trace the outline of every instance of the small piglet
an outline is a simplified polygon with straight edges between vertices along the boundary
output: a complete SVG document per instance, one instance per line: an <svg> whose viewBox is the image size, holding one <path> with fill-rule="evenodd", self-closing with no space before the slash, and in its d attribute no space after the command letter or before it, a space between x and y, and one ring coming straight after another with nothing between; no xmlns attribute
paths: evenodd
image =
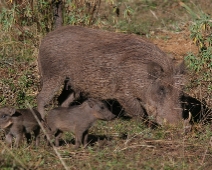
<svg viewBox="0 0 212 170"><path fill-rule="evenodd" d="M52 110L48 113L47 118L47 124L49 128L49 134L55 136L55 145L59 147L59 139L63 131L72 131L75 135L75 148L80 148L78 147L82 144L87 145L88 130L97 119L104 120L110 120L116 117L115 116L115 115L111 113L103 102L93 99L88 99L80 105L76 106L66 107L59 107Z"/></svg>
<svg viewBox="0 0 212 170"><path fill-rule="evenodd" d="M39 143L39 139L40 127L32 112L31 113L30 109L17 109L9 107L2 107L4 108L0 108L0 128L5 130L6 136L6 143L10 146L12 146L12 140L14 136L16 138L15 143L15 147L18 147L22 141L23 137L24 134L27 139L27 143L29 143L31 138L31 132L33 131L34 133L36 144L37 147ZM38 111L33 109L34 112L37 116L40 121L41 121L41 116Z"/></svg>

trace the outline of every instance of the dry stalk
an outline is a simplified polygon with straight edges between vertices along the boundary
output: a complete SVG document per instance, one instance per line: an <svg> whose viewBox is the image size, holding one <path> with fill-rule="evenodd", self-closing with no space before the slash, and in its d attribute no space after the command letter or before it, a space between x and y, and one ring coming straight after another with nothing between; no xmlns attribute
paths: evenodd
<svg viewBox="0 0 212 170"><path fill-rule="evenodd" d="M125 144L124 142L125 146L134 138L142 134L143 133L139 133L135 135L130 138L127 138Z"/></svg>
<svg viewBox="0 0 212 170"><path fill-rule="evenodd" d="M205 158L208 151L209 146L211 146L212 148L212 137L210 137L210 139L204 154L203 157L201 164L202 166L204 164Z"/></svg>
<svg viewBox="0 0 212 170"><path fill-rule="evenodd" d="M16 161L17 162L25 169L28 169L24 163L19 159L17 159L19 158L12 153L14 152L10 152L12 151L0 140L1 145L2 145L7 152L13 157L14 157L14 158Z"/></svg>
<svg viewBox="0 0 212 170"><path fill-rule="evenodd" d="M141 144L139 145L133 145L120 149L115 149L114 152L118 152L123 151L127 149L141 147L153 148L157 148L155 146L149 145Z"/></svg>
<svg viewBox="0 0 212 170"><path fill-rule="evenodd" d="M38 123L47 139L49 142L55 153L59 159L65 170L69 170L69 169L66 164L63 160L63 159L57 149L53 144L43 125L40 121L35 113L32 108L28 101L26 101L26 104L32 113Z"/></svg>

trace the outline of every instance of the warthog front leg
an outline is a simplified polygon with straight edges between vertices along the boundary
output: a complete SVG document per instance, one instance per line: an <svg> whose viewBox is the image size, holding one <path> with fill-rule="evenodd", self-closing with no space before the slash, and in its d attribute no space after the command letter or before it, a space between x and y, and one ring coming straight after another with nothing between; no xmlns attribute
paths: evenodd
<svg viewBox="0 0 212 170"><path fill-rule="evenodd" d="M41 114L42 119L44 119L45 115L45 108L44 110L45 105L47 105L52 99L55 94L59 89L63 82L64 81L56 80L52 79L54 80L48 80L47 82L43 82L42 90L40 92L37 97L38 112Z"/></svg>
<svg viewBox="0 0 212 170"><path fill-rule="evenodd" d="M129 115L138 117L143 118L145 117L145 111L143 107L141 105L139 100L135 98L127 96L124 96L120 98L119 97L118 101L125 110Z"/></svg>

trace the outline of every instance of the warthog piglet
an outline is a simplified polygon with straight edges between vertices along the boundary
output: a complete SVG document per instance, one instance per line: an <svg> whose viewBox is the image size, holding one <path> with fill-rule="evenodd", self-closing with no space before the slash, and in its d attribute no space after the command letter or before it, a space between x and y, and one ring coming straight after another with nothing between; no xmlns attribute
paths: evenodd
<svg viewBox="0 0 212 170"><path fill-rule="evenodd" d="M79 106L65 107L59 107L52 110L48 113L47 118L47 124L49 128L49 134L55 136L55 145L59 147L59 139L63 131L72 131L75 135L75 147L77 148L82 144L87 145L88 130L97 119L104 120L110 120L116 117L115 116L115 115L111 113L103 102L93 99L88 99L87 101L83 102L84 103Z"/></svg>
<svg viewBox="0 0 212 170"><path fill-rule="evenodd" d="M37 147L39 143L39 137L40 127L34 116L31 112L30 109L17 109L9 107L2 107L4 108L0 108L0 128L5 130L6 136L6 143L10 146L12 146L12 140L14 136L16 138L14 146L18 147L22 141L23 137L23 135L25 135L27 139L27 143L29 143L31 138L31 132L33 131L35 136L36 144ZM33 110L34 112L37 116L40 121L41 119L41 117L38 111L37 110Z"/></svg>

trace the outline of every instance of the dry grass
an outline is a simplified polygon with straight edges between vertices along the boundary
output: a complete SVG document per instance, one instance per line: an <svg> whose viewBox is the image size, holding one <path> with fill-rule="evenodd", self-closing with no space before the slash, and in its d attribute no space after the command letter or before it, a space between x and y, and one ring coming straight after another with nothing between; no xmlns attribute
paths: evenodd
<svg viewBox="0 0 212 170"><path fill-rule="evenodd" d="M152 129L146 128L141 122L134 119L126 120L120 118L113 121L106 122L99 121L91 128L89 137L90 143L86 148L74 149L73 140L73 136L68 133L64 135L60 146L57 150L68 169L210 169L212 166L212 146L211 137L212 133L209 126L198 126L196 130L186 135L183 133L184 131L182 126L174 127L166 126L162 128ZM42 140L41 145L38 149L35 149L33 144L29 145L25 144L20 148L16 148L10 149L5 146L3 142L0 143L1 153L0 157L1 161L0 166L5 168L32 169L65 169L57 155L52 147L46 146L46 141Z"/></svg>

